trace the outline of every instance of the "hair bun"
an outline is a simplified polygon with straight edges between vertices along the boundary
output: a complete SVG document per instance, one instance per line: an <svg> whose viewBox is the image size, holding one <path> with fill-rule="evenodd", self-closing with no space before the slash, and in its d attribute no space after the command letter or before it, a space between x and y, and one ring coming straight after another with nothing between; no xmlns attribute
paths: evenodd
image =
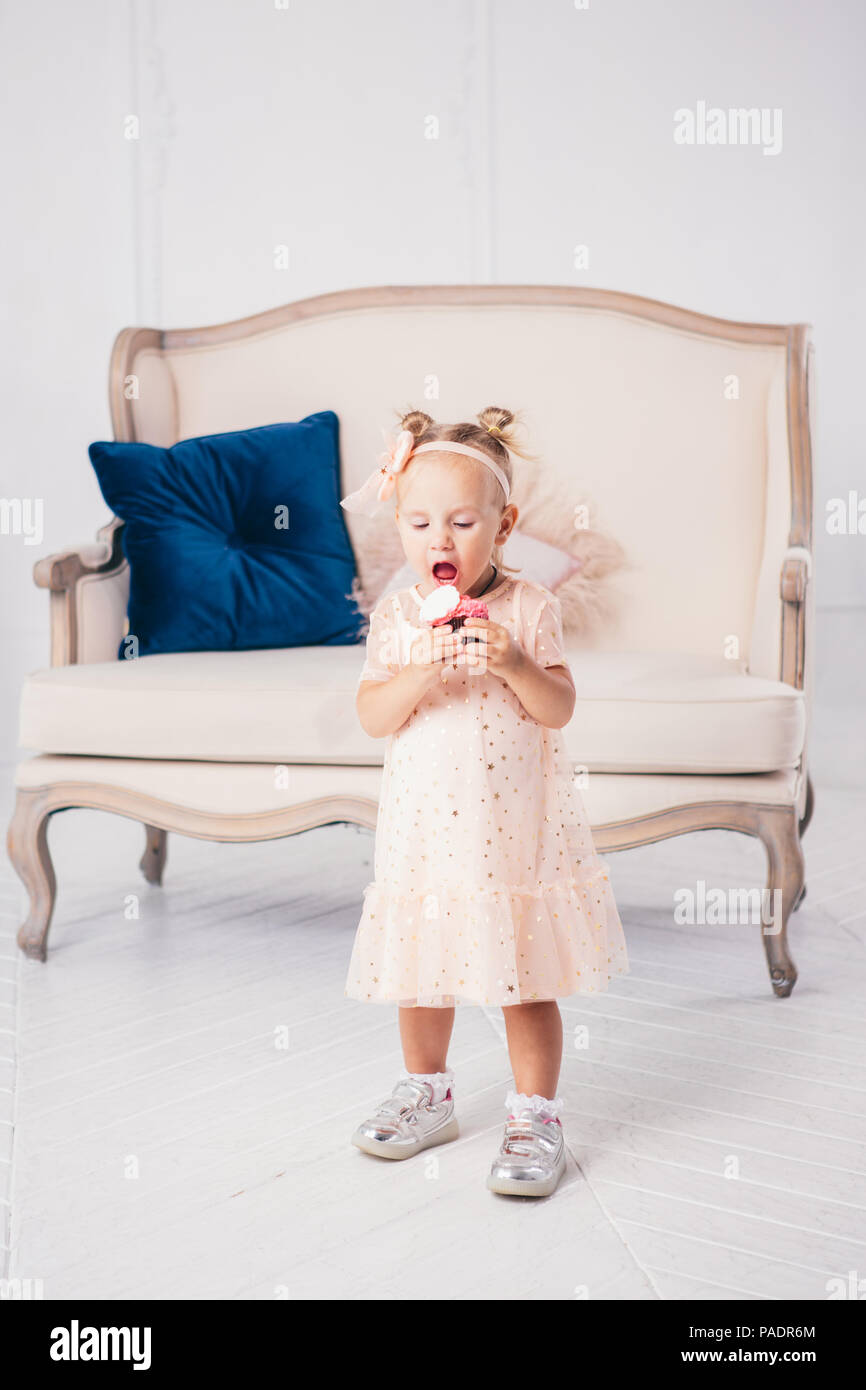
<svg viewBox="0 0 866 1390"><path fill-rule="evenodd" d="M514 422L515 416L511 411L501 407L489 407L479 413L476 417L481 425L496 438L505 435L510 425Z"/></svg>
<svg viewBox="0 0 866 1390"><path fill-rule="evenodd" d="M434 425L434 421L428 414L418 410L411 410L401 418L400 429L410 431L417 439Z"/></svg>

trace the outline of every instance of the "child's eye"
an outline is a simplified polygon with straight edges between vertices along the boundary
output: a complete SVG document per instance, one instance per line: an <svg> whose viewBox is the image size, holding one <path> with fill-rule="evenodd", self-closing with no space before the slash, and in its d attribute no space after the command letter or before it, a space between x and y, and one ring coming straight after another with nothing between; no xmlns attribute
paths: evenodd
<svg viewBox="0 0 866 1390"><path fill-rule="evenodd" d="M468 528L475 524L470 522L466 523L460 523L458 522L454 524L461 528Z"/></svg>

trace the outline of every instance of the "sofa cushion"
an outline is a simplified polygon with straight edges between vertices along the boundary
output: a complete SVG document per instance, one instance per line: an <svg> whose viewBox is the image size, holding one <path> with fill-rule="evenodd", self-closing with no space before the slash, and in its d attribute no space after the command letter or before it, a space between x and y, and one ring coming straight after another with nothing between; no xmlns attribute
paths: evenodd
<svg viewBox="0 0 866 1390"><path fill-rule="evenodd" d="M103 755L117 757L369 765L382 762L386 742L366 736L356 716L355 695L364 656L364 647L307 646L288 649L155 655L134 660L48 668L31 673L22 690L19 747L45 753ZM574 763L596 771L663 773L752 773L796 767L802 750L805 726L804 695L785 683L748 675L740 664L704 655L577 651L565 644L578 695L574 713L563 737Z"/></svg>
<svg viewBox="0 0 866 1390"><path fill-rule="evenodd" d="M351 593L355 572L354 557L339 500L338 420L333 411L322 411L297 421L186 439L166 448L143 443L94 442L88 450L105 502L125 523L121 542L130 567L129 634L119 642L118 657L165 654L359 643L363 618Z"/></svg>

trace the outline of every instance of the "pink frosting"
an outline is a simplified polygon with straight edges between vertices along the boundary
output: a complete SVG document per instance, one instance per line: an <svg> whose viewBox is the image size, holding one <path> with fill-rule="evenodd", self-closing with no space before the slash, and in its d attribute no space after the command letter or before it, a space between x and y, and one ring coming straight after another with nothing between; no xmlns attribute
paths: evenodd
<svg viewBox="0 0 866 1390"><path fill-rule="evenodd" d="M489 612L486 604L480 600L465 596L461 596L459 601L449 613L433 621L430 626L446 624L457 618L464 618L473 617L489 619Z"/></svg>

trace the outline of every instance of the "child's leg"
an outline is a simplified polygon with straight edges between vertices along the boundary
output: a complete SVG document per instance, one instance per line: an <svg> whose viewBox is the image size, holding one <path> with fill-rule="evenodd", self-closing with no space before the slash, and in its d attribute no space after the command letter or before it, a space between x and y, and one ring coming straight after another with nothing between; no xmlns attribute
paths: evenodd
<svg viewBox="0 0 866 1390"><path fill-rule="evenodd" d="M415 1007L398 1003L399 1020L406 1070L392 1090L392 1094L379 1105L374 1113L356 1129L351 1142L366 1152L394 1159L404 1159L424 1148L452 1141L459 1135L453 1090L453 1075L445 1065L454 1017L454 1008Z"/></svg>
<svg viewBox="0 0 866 1390"><path fill-rule="evenodd" d="M536 1096L556 1101L556 1091L561 1066L563 1033L561 1016L555 999L502 1007L509 1052L517 1094L525 1098ZM555 1116L559 1105L549 1106L548 1113Z"/></svg>
<svg viewBox="0 0 866 1390"><path fill-rule="evenodd" d="M401 1038L406 1069L411 1073L445 1073L447 1066L447 1054L454 1023L455 1010L454 1006L444 1008L400 1007L398 1011Z"/></svg>
<svg viewBox="0 0 866 1390"><path fill-rule="evenodd" d="M453 1074L446 1064L447 1053L454 1020L455 1008L409 1007L400 1006L399 1010L400 1028L406 1071L410 1078L427 1082L432 1086L432 1103L437 1104L443 1100L453 1098Z"/></svg>

